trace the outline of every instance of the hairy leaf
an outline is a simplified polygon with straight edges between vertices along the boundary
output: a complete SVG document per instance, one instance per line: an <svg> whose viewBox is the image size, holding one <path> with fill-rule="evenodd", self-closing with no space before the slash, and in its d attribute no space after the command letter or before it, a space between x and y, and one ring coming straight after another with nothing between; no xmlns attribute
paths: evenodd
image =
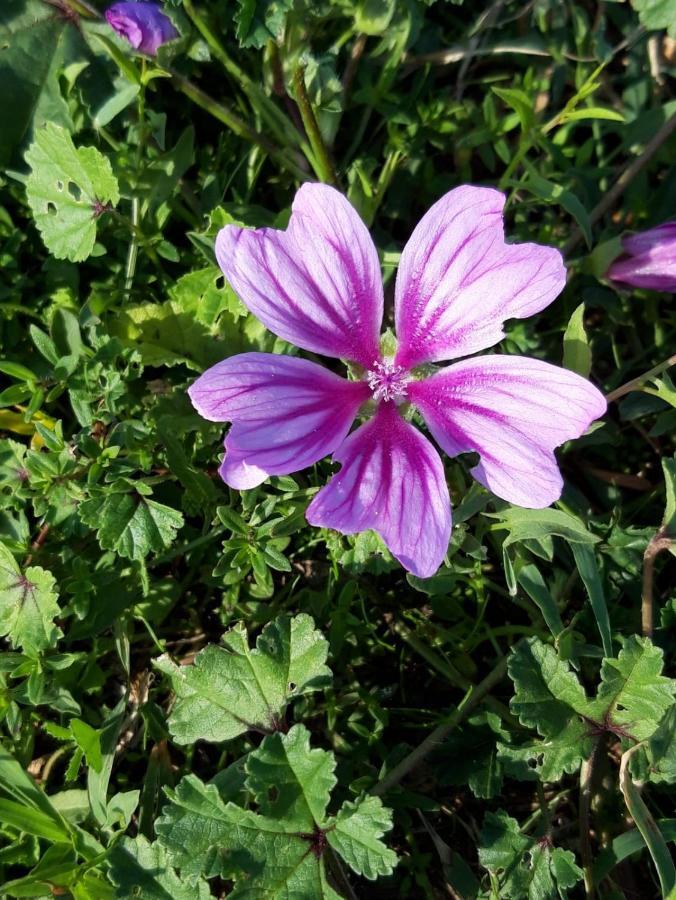
<svg viewBox="0 0 676 900"><path fill-rule="evenodd" d="M521 833L518 822L500 809L495 813L490 812L485 815L479 843L479 860L481 865L493 874L500 884L500 896L517 900L549 900L567 896L567 889L573 887L582 877L582 871L575 863L573 854L569 851L553 847L549 839L536 840Z"/></svg>
<svg viewBox="0 0 676 900"><path fill-rule="evenodd" d="M192 666L178 667L166 655L156 661L156 666L169 677L177 697L169 722L172 734L179 743L188 743L200 739L215 741L229 740L251 729L273 731L280 727L286 706L293 697L326 687L332 674L325 664L329 645L315 628L311 617L301 614L293 618L280 617L265 628L257 640L255 649L250 649L245 628L240 624L224 635L222 647L210 645L198 654Z"/></svg>
<svg viewBox="0 0 676 900"><path fill-rule="evenodd" d="M29 567L23 572L8 549L0 543L0 634L8 637L14 647L22 647L28 654L36 654L40 651L55 645L62 632L53 622L59 611L55 581L50 572L40 567Z"/></svg>
<svg viewBox="0 0 676 900"><path fill-rule="evenodd" d="M189 878L221 876L235 881L234 898L250 898L291 896L309 900L339 897L326 880L325 854L329 845L357 872L371 878L391 872L398 859L380 839L391 827L391 815L376 797L345 804L334 819L326 814L335 763L332 753L309 748L309 732L299 724L286 734L269 735L247 758L247 788L260 812L223 801L215 785L206 785L193 775L186 776L169 796L170 803L156 824L159 840L167 850L170 862Z"/></svg>
<svg viewBox="0 0 676 900"><path fill-rule="evenodd" d="M117 888L115 896L126 900L141 897L151 900L207 900L211 895L208 884L202 879L188 882L178 876L169 864L167 850L158 842L150 843L145 837L139 835L133 839L125 837L114 846L109 856L111 881Z"/></svg>
<svg viewBox="0 0 676 900"><path fill-rule="evenodd" d="M26 183L27 199L46 246L56 258L83 261L92 253L96 236L96 223L101 214L119 201L119 187L108 159L94 147L76 148L68 132L53 122L38 131L24 158L32 169Z"/></svg>
<svg viewBox="0 0 676 900"><path fill-rule="evenodd" d="M140 493L121 493L113 491L80 504L79 515L84 523L97 530L97 536L102 548L115 550L119 555L134 560L143 560L150 552L158 552L168 547L183 524L183 517L181 513L170 507L152 500Z"/></svg>

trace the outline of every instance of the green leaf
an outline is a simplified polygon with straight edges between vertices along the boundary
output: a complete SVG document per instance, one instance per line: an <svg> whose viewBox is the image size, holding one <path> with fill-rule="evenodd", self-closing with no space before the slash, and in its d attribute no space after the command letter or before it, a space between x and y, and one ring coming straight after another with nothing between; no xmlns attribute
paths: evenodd
<svg viewBox="0 0 676 900"><path fill-rule="evenodd" d="M585 307L583 302L574 311L569 321L563 336L564 351L563 356L563 363L564 367L586 378L588 377L591 369L591 351L584 326L584 317Z"/></svg>
<svg viewBox="0 0 676 900"><path fill-rule="evenodd" d="M247 786L254 796L262 814L293 824L301 830L323 820L336 779L334 774L335 760L332 754L320 749L310 749L310 733L302 726L295 726L283 737L278 733L265 738L255 754L250 754L246 761Z"/></svg>
<svg viewBox="0 0 676 900"><path fill-rule="evenodd" d="M646 748L648 767L648 776L654 783L676 784L676 705L672 705L668 710L658 728L650 738Z"/></svg>
<svg viewBox="0 0 676 900"><path fill-rule="evenodd" d="M564 114L562 121L566 122L584 120L609 120L613 121L624 122L625 118L621 114L614 110L601 107L585 107L579 109L573 110Z"/></svg>
<svg viewBox="0 0 676 900"><path fill-rule="evenodd" d="M499 896L516 900L550 900L566 896L567 889L572 887L582 878L583 872L576 864L572 853L561 848L554 848L548 839L537 840L521 833L518 822L499 809L496 813L490 812L485 815L479 842L479 862L500 884Z"/></svg>
<svg viewBox="0 0 676 900"><path fill-rule="evenodd" d="M528 509L516 507L510 507L488 517L500 519L500 524L492 527L496 529L506 529L509 533L504 542L504 547L519 541L548 538L552 535L560 536L570 543L595 544L600 539L588 531L581 521L568 513L555 509Z"/></svg>
<svg viewBox="0 0 676 900"><path fill-rule="evenodd" d="M676 870L671 853L651 813L641 795L640 789L631 778L630 769L631 758L642 749L639 745L635 745L623 753L620 765L620 787L628 810L643 838L651 856L659 877L662 897L667 898L673 898L676 887Z"/></svg>
<svg viewBox="0 0 676 900"><path fill-rule="evenodd" d="M676 456L671 458L665 457L662 460L662 465L665 481L666 500L663 521L663 528L667 536L672 536L676 539Z"/></svg>
<svg viewBox="0 0 676 900"><path fill-rule="evenodd" d="M605 656L611 656L613 651L610 621L605 595L596 557L591 547L580 543L573 543L571 547L577 568L586 589L601 638Z"/></svg>
<svg viewBox="0 0 676 900"><path fill-rule="evenodd" d="M0 634L8 637L13 647L22 647L28 654L36 654L49 647L53 647L62 633L53 621L60 611L57 601L58 595L52 574L41 567L30 567L23 572L8 549L0 543Z"/></svg>
<svg viewBox="0 0 676 900"><path fill-rule="evenodd" d="M520 89L512 88L501 88L493 86L492 91L517 113L523 132L527 132L531 130L535 121L535 113L533 100L526 92Z"/></svg>
<svg viewBox="0 0 676 900"><path fill-rule="evenodd" d="M510 655L508 671L515 687L515 693L509 705L524 725L537 730L543 739L517 744L500 743L499 757L514 776L526 780L537 777L550 781L561 777L564 772L575 772L592 747L588 727L580 717L588 711L589 700L568 663L561 660L554 649L534 637L520 643Z"/></svg>
<svg viewBox="0 0 676 900"><path fill-rule="evenodd" d="M651 643L649 639L632 636L625 640L624 645L616 659L603 659L601 671L601 684L597 697L591 704L589 715L598 721L603 721L619 733L631 735L637 741L645 740L653 734L666 711L673 702L675 682L661 674L664 662L662 650Z"/></svg>
<svg viewBox="0 0 676 900"><path fill-rule="evenodd" d="M167 791L170 802L155 825L160 843L166 848L169 862L191 880L200 876L228 878L235 882L232 898L292 897L304 900L339 897L327 882L324 855L329 845L357 872L371 878L391 872L398 859L380 840L384 832L391 828L391 815L376 797L345 804L334 819L325 814L336 761L331 753L310 748L308 730L297 724L287 734L270 735L248 756L246 787L261 812L224 801L215 785L205 785L192 774L182 779L175 791Z"/></svg>
<svg viewBox="0 0 676 900"><path fill-rule="evenodd" d="M99 733L85 722L79 719L73 719L70 723L70 729L74 739L85 755L88 765L97 772L100 772L103 764L101 749L101 745Z"/></svg>
<svg viewBox="0 0 676 900"><path fill-rule="evenodd" d="M334 820L332 829L327 833L328 843L348 864L357 873L371 880L383 875L389 875L397 864L397 855L382 842L381 837L392 828L392 812L383 806L379 798L369 796L360 801L344 803Z"/></svg>
<svg viewBox="0 0 676 900"><path fill-rule="evenodd" d="M140 835L133 839L125 837L112 848L108 858L110 865L109 878L117 888L115 896L127 900L135 900L140 897L150 900L207 900L211 895L208 884L202 879L187 881L177 875L173 868L169 865L167 852L158 841L151 843L144 837Z"/></svg>
<svg viewBox="0 0 676 900"><path fill-rule="evenodd" d="M278 40L284 28L286 16L293 6L293 0L238 0L238 9L235 13L236 35L241 47L260 49L265 46L270 39Z"/></svg>
<svg viewBox="0 0 676 900"><path fill-rule="evenodd" d="M676 0L631 0L631 5L637 12L642 25L649 30L656 30L667 29L670 37L676 40Z"/></svg>
<svg viewBox="0 0 676 900"><path fill-rule="evenodd" d="M14 151L27 135L32 125L40 125L46 120L56 121L65 126L70 120L67 105L60 94L59 75L64 39L69 29L68 19L39 0L3 0L0 11L0 78L3 90L3 124L0 130L0 166L8 165Z"/></svg>
<svg viewBox="0 0 676 900"><path fill-rule="evenodd" d="M69 132L53 123L49 123L38 131L24 158L31 168L26 184L27 198L37 226L48 249L56 258L77 261L85 260L92 252L96 237L96 223L101 214L119 201L119 188L108 159L94 147L75 148Z"/></svg>
<svg viewBox="0 0 676 900"><path fill-rule="evenodd" d="M633 636L625 640L618 658L602 660L601 682L595 699L588 698L569 664L561 660L554 649L534 638L523 641L512 651L507 668L516 690L510 706L523 724L538 731L542 738L528 741L501 741L498 756L508 772L518 778L528 780L536 776L548 781L555 780L565 772L573 773L591 751L592 735L607 731L622 737L643 741L652 735L665 712L673 702L675 682L662 675L663 653L647 639Z"/></svg>
<svg viewBox="0 0 676 900"><path fill-rule="evenodd" d="M171 507L158 503L139 493L121 493L114 489L103 495L81 503L78 510L82 522L96 529L99 542L102 548L115 550L120 556L135 560L142 560L151 552L160 552L168 547L183 524L183 515Z"/></svg>
<svg viewBox="0 0 676 900"><path fill-rule="evenodd" d="M328 643L315 628L311 617L301 614L293 618L280 617L266 627L257 640L255 649L250 649L245 628L240 624L224 635L223 647L211 645L199 653L191 666L177 666L165 655L154 663L171 681L177 700L168 721L173 738L180 743L191 743L199 739L214 741L229 740L253 728L271 732L280 727L287 704L293 697L324 688L330 683L331 674L325 663L328 652Z"/></svg>
<svg viewBox="0 0 676 900"><path fill-rule="evenodd" d="M13 826L22 832L35 835L56 843L71 843L71 827L54 807L48 797L36 785L16 759L0 747L0 823Z"/></svg>

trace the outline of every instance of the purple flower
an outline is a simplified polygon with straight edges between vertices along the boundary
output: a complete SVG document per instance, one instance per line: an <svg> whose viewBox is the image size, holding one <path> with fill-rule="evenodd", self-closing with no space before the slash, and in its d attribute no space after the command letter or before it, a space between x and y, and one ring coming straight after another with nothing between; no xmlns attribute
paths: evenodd
<svg viewBox="0 0 676 900"><path fill-rule="evenodd" d="M613 262L607 270L606 277L612 280L635 287L659 291L676 292L676 221L672 221L640 233L622 238L623 255Z"/></svg>
<svg viewBox="0 0 676 900"><path fill-rule="evenodd" d="M433 574L445 558L451 530L450 500L441 459L433 444L409 422L414 409L421 415L437 444L451 456L472 450L481 456L473 475L496 495L521 506L546 508L561 495L562 480L553 451L560 443L580 435L607 408L602 394L586 380L567 370L525 357L492 355L462 360L421 379L418 367L475 353L502 340L504 319L530 316L547 306L565 286L565 270L559 252L536 244L505 244L502 219L505 196L494 189L464 186L447 193L422 218L403 251L396 282L395 311L398 348L392 360L381 356L379 335L383 311L383 293L378 255L364 224L342 194L323 184L306 184L297 193L287 231L226 226L217 237L216 254L225 276L248 308L274 333L308 351L353 362L361 376L351 382L309 360L255 352L232 356L208 370L189 389L192 404L206 420L233 422L225 441L226 454L219 472L227 484L240 490L255 487L269 475L295 472L330 454L343 466L312 500L307 511L307 522L349 534L374 529L405 568L423 578ZM373 416L350 433L352 422L366 403Z"/></svg>
<svg viewBox="0 0 676 900"><path fill-rule="evenodd" d="M178 33L172 22L163 11L160 3L150 2L117 2L108 9L105 14L107 20L111 27L137 50L151 56L156 55L158 48L165 43L178 37Z"/></svg>

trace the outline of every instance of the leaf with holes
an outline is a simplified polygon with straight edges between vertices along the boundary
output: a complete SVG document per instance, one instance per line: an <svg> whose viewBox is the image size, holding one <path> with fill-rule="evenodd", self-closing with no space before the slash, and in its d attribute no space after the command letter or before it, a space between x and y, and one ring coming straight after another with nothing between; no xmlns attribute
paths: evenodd
<svg viewBox="0 0 676 900"><path fill-rule="evenodd" d="M149 499L147 487L143 486L143 492L125 493L129 486L121 484L102 496L94 498L80 504L78 511L82 522L97 530L97 537L102 548L115 550L119 555L132 560L143 560L150 552L158 552L168 547L183 524L183 516L177 510Z"/></svg>
<svg viewBox="0 0 676 900"><path fill-rule="evenodd" d="M499 896L521 900L553 900L557 897L566 897L568 889L572 887L581 879L583 874L570 851L553 847L548 837L537 839L522 833L518 822L502 810L490 812L485 816L479 842L479 863L490 872L500 886Z"/></svg>
<svg viewBox="0 0 676 900"><path fill-rule="evenodd" d="M55 645L62 632L53 622L59 611L55 581L50 572L40 567L29 567L23 572L8 549L0 543L0 634L8 637L13 647L20 647L31 656Z"/></svg>
<svg viewBox="0 0 676 900"><path fill-rule="evenodd" d="M666 711L673 702L675 681L661 674L664 662L663 651L651 643L649 639L635 636L627 638L617 658L603 660L601 671L601 683L597 697L590 706L589 717L606 724L608 729L621 736L630 736L637 741L644 741L653 734Z"/></svg>
<svg viewBox="0 0 676 900"><path fill-rule="evenodd" d="M87 258L93 250L99 216L119 202L119 187L108 159L94 147L76 148L68 132L54 123L49 123L39 130L25 157L31 171L26 183L27 198L37 226L49 251L57 258L81 261Z"/></svg>
<svg viewBox="0 0 676 900"><path fill-rule="evenodd" d="M335 758L331 752L310 748L308 730L297 724L286 734L268 735L246 760L246 788L259 811L223 801L215 785L206 785L193 775L186 776L174 791L167 792L171 802L155 825L159 841L166 849L170 863L186 878L219 877L234 880L231 898L292 897L310 900L339 897L328 882L325 869L325 853L330 845L353 870L369 878L391 873L398 858L380 839L391 827L391 814L376 797L345 803L334 819L326 813L334 781Z"/></svg>
<svg viewBox="0 0 676 900"><path fill-rule="evenodd" d="M568 663L560 659L554 648L534 638L520 643L511 654L508 670L516 689L510 705L523 724L537 730L541 737L526 741L500 742L499 756L508 773L523 780L538 778L550 781L577 770L581 761L590 754L593 736L606 732L643 741L654 732L661 718L673 701L674 681L661 675L664 654L647 639L632 636L626 640L618 658L604 658L601 670L601 683L595 698L589 699Z"/></svg>
<svg viewBox="0 0 676 900"><path fill-rule="evenodd" d="M198 654L192 666L178 667L165 655L154 663L170 680L177 699L169 721L170 730L175 740L183 744L202 739L217 742L231 739L250 730L269 732L279 728L288 702L294 697L324 688L330 683L331 673L325 664L328 652L328 643L314 627L314 620L309 615L301 614L293 618L280 617L266 627L257 640L255 649L250 648L245 628L240 623L223 636L223 646L210 645Z"/></svg>
<svg viewBox="0 0 676 900"><path fill-rule="evenodd" d="M126 837L113 846L108 858L110 865L109 877L117 889L114 896L128 900L141 897L145 900L208 900L212 895L206 882L202 879L189 882L179 877L168 862L166 850L158 842L150 843L142 834L133 839Z"/></svg>

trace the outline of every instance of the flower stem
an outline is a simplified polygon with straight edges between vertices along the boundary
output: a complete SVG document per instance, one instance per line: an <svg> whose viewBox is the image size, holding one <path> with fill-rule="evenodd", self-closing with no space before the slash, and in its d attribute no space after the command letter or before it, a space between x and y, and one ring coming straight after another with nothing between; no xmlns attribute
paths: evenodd
<svg viewBox="0 0 676 900"><path fill-rule="evenodd" d="M672 366L676 364L676 354L639 376L627 382L623 385L606 395L606 399L608 403L614 402L631 391L639 389L648 381Z"/></svg>
<svg viewBox="0 0 676 900"><path fill-rule="evenodd" d="M602 735L598 735L595 739L590 757L582 763L580 774L579 827L580 854L583 865L586 898L593 898L595 893L593 873L593 860L590 835L591 825L590 821L593 779L596 765L602 745Z"/></svg>
<svg viewBox="0 0 676 900"><path fill-rule="evenodd" d="M293 81L296 98L303 124L313 152L313 157L310 161L318 178L323 182L337 187L339 182L327 149L323 139L313 110L307 92L305 84L305 66L298 66L295 71Z"/></svg>
<svg viewBox="0 0 676 900"><path fill-rule="evenodd" d="M296 161L290 153L276 146L264 135L254 130L242 119L221 103L217 101L191 81L172 69L167 69L175 86L190 99L233 131L236 135L260 148L299 180L308 181L308 175Z"/></svg>
<svg viewBox="0 0 676 900"><path fill-rule="evenodd" d="M662 552L671 548L675 542L666 532L663 526L650 540L644 553L643 562L642 603L642 634L647 637L652 638L654 625L654 612L653 595L655 559Z"/></svg>

